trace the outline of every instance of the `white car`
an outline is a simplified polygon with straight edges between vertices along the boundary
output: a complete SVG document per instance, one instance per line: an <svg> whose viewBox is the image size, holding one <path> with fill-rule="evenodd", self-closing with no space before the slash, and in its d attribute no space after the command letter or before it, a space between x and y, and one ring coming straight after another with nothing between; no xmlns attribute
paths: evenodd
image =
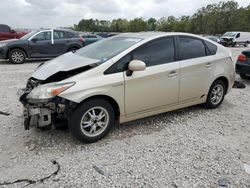
<svg viewBox="0 0 250 188"><path fill-rule="evenodd" d="M192 34L178 33L144 32L140 33L130 33L118 35L95 43L81 49L74 53L68 53L45 63L37 68L28 82L23 94L20 99L24 106L25 129L29 129L30 125L34 125L39 128L51 126L66 121L70 130L74 136L83 142L94 142L104 137L116 123L121 123L185 107L204 103L206 108L216 108L221 104L225 96L231 89L235 78L235 74L231 54L226 48L210 40Z"/></svg>

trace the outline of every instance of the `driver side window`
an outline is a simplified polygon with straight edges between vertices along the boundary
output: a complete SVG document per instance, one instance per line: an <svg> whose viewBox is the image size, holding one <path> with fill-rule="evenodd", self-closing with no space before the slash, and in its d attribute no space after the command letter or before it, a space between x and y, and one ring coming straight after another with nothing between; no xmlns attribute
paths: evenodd
<svg viewBox="0 0 250 188"><path fill-rule="evenodd" d="M36 41L50 40L51 40L51 32L49 31L45 31L47 32L42 32L36 35L33 39L38 40Z"/></svg>

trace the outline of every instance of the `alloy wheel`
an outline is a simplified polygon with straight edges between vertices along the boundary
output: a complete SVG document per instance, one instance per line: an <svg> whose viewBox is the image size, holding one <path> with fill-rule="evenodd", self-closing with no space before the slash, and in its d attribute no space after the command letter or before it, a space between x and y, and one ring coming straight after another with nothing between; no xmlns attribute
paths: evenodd
<svg viewBox="0 0 250 188"><path fill-rule="evenodd" d="M90 137L94 137L99 135L104 132L109 122L109 115L106 109L105 109L101 107L94 107L90 109L83 115L80 124L81 122L81 131L86 135Z"/></svg>
<svg viewBox="0 0 250 188"><path fill-rule="evenodd" d="M215 85L212 91L211 96L211 101L213 105L216 105L220 103L223 98L224 93L224 89L222 85L218 84L219 85Z"/></svg>

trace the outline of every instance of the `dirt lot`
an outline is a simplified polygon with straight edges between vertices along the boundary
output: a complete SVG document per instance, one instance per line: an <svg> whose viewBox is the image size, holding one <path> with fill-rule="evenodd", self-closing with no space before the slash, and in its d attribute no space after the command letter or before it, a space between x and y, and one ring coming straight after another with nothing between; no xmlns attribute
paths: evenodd
<svg viewBox="0 0 250 188"><path fill-rule="evenodd" d="M243 82L247 85L247 89L233 89L231 93L227 95L223 104L220 108L213 110L206 110L199 106L192 107L124 124L114 128L109 136L97 143L91 144L82 144L73 138L67 130L58 130L42 131L34 129L26 132L23 127L22 106L18 101L16 94L18 88L22 88L32 72L40 62L31 62L21 65L14 65L1 61L0 66L0 98L1 104L0 111L9 112L10 116L0 115L0 182L27 178L36 180L52 173L55 169L50 160L57 160L61 166L59 174L42 183L38 183L29 187L43 187L174 187L216 187L224 183L232 187L250 187L250 175L245 170L250 163L250 80ZM243 50L235 47L232 51L235 58ZM24 183L19 183L18 186L24 186Z"/></svg>

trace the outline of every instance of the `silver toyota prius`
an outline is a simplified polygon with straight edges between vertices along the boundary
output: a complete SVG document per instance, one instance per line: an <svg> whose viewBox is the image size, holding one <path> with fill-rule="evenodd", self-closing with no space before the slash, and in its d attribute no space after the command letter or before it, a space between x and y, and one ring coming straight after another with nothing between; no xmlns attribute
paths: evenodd
<svg viewBox="0 0 250 188"><path fill-rule="evenodd" d="M192 34L182 33L147 32L131 33L122 34L94 43L79 50L74 53L70 52L42 64L36 69L27 83L26 88L22 90L20 100L24 107L24 125L27 130L31 125L40 128L48 128L64 123L68 126L72 134L82 142L94 142L104 137L116 123L121 123L198 104L203 104L207 108L217 108L223 101L224 97L231 89L234 82L235 76L231 53L228 49L210 40Z"/></svg>

